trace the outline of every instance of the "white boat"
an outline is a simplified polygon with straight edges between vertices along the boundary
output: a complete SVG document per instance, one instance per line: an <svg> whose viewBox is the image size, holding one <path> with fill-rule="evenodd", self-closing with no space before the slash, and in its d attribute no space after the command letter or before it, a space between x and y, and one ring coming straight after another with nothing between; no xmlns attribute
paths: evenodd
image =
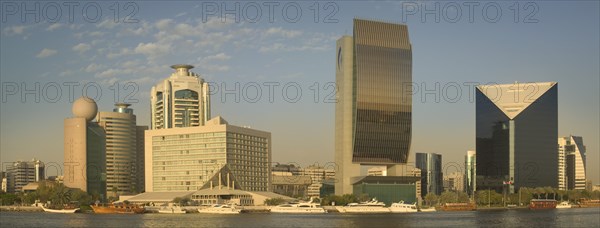
<svg viewBox="0 0 600 228"><path fill-rule="evenodd" d="M310 202L312 203L306 203L288 204L284 204L273 207L270 210L270 212L275 213L300 213L304 214L323 213L327 213L327 211L318 204L314 203Z"/></svg>
<svg viewBox="0 0 600 228"><path fill-rule="evenodd" d="M379 202L375 199L372 200L367 202L357 203L351 203L346 206L339 206L335 208L341 213L390 213L390 209L386 207L384 203L383 202Z"/></svg>
<svg viewBox="0 0 600 228"><path fill-rule="evenodd" d="M407 204L403 202L405 201L401 201L397 203L393 203L389 208L389 210L393 213L403 213L418 212L418 210L416 206L416 203L412 204Z"/></svg>
<svg viewBox="0 0 600 228"><path fill-rule="evenodd" d="M569 202L565 201L562 202L557 205L556 206L557 209L562 209L571 208L572 206Z"/></svg>
<svg viewBox="0 0 600 228"><path fill-rule="evenodd" d="M64 213L62 214L69 213L74 213L81 208L65 209L53 209L47 208L42 205L42 209L46 212L55 213Z"/></svg>
<svg viewBox="0 0 600 228"><path fill-rule="evenodd" d="M435 207L431 207L429 208L422 208L418 210L421 212L436 212L436 211Z"/></svg>
<svg viewBox="0 0 600 228"><path fill-rule="evenodd" d="M161 207L158 211L158 213L173 214L183 214L188 213L180 207L178 206L167 206L165 207Z"/></svg>
<svg viewBox="0 0 600 228"><path fill-rule="evenodd" d="M239 214L241 211L241 209L236 209L235 206L231 205L221 204L216 204L209 207L201 209L198 209L199 214L200 213L213 214Z"/></svg>

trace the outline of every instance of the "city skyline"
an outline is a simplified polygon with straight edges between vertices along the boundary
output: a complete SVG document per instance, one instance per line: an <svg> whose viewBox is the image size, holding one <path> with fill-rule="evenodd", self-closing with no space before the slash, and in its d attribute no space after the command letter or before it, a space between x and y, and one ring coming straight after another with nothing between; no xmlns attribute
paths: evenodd
<svg viewBox="0 0 600 228"><path fill-rule="evenodd" d="M322 165L334 161L334 104L324 102L330 91L326 84L335 81L335 39L351 31L351 18L371 15L349 7L362 5L381 12L379 18L394 21L402 21L398 4L380 2L370 5L363 3L341 4L337 23L314 23L309 16L298 23L290 23L283 20L273 23L200 22L201 16L193 11L194 3L168 7L161 3L144 3L140 9L139 23L127 24L102 21L92 24L92 29L85 28L91 24L81 20L75 23L23 23L13 20L2 24L2 61L0 69L3 91L0 114L2 139L0 153L3 163L35 157L46 162L62 163L62 120L70 114L71 103L64 86L62 96L54 103L48 101L53 95L43 97L37 104L32 94L22 103L20 94L4 95L13 81L20 88L23 82L30 90L37 81L43 87L49 83L79 82L76 93L88 82L97 82L104 92L98 101L99 111L109 111L115 102L114 91L108 87L120 81L119 101L125 101L127 95L133 91L125 83L131 81L140 87L133 97L138 102L132 102L140 125L150 125L149 97L150 87L170 73L169 64L188 63L198 67L196 72L217 85L211 108L213 113L225 116L237 125L246 125L273 132L273 161L308 165L316 162ZM413 98L413 137L410 155L417 151L440 153L448 163L464 164L464 150L475 150L474 103L470 101L465 83L477 82L481 84L540 81L558 81L561 85L558 97L558 136L577 135L586 138L588 178L600 183L598 164L598 117L598 60L598 2L587 2L588 6L551 2L540 4L539 22L530 24L515 23L509 15L499 23L492 24L480 18L473 23L421 22L419 16L407 18L414 49L413 81L421 88ZM286 83L297 82L303 90L302 99L294 103L294 99L285 100L278 89L273 103L268 101L266 82L278 82L280 90ZM223 83L231 90L237 81L241 88L254 89L250 86L255 81L263 90L263 97L256 103L251 103L253 96L244 96L235 103L235 95L222 96ZM439 92L428 95L422 91L434 89L438 81L441 88L462 88L462 97L452 104L453 94L445 96ZM212 34L221 33L222 39L194 33L188 27ZM319 102L314 102L312 84L319 82ZM153 8L165 8L159 15L150 15ZM39 139L38 143L25 143L29 137ZM35 67L22 67L25 62L35 62ZM184 53L189 45L199 46ZM557 35L556 26L565 29ZM263 34L251 37L247 32ZM439 113L444 113L447 118L439 118ZM45 118L35 117L44 112ZM409 157L409 162L414 162L414 156ZM299 134L304 140L296 140ZM46 175L55 175L49 170Z"/></svg>

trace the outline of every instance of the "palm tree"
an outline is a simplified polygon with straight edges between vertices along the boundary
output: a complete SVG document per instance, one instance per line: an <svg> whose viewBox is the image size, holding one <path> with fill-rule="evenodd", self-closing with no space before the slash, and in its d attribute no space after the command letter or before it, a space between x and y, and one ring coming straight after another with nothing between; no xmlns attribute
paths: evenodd
<svg viewBox="0 0 600 228"><path fill-rule="evenodd" d="M65 204L69 203L71 199L71 193L70 189L63 185L58 185L52 190L54 190L52 196L51 195L51 200L53 204L58 206L61 207Z"/></svg>

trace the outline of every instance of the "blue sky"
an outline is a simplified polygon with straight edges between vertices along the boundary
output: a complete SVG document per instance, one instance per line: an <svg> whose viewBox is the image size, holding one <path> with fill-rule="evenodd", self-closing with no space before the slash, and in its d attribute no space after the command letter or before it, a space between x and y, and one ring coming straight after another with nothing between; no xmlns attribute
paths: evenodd
<svg viewBox="0 0 600 228"><path fill-rule="evenodd" d="M466 151L475 148L474 103L470 101L468 88L462 85L458 102L448 102L457 94L449 85L469 83L498 83L556 81L559 85L559 135L583 135L588 155L588 175L596 183L600 182L599 130L600 24L599 3L595 1L564 1L538 2L528 5L524 2L483 2L474 7L471 23L465 3L425 1L403 2L336 2L329 5L325 2L318 2L319 12L315 23L315 1L281 2L274 8L273 21L268 19L268 8L259 1L262 13L261 21L251 22L253 4L231 1L217 4L216 14L210 16L206 7L215 2L169 2L153 1L131 5L125 9L125 2L119 2L119 21L114 23L114 2L98 4L103 11L95 22L94 8L88 8L88 14L81 12L85 2L75 8L72 23L67 16L67 8L63 6L61 19L51 24L53 8L40 1L40 8L51 9L36 23L30 14L22 20L20 11L12 13L10 6L3 5L0 33L0 73L2 85L0 161L28 160L34 157L47 162L63 163L63 119L71 116L69 90L63 83L79 83L74 89L73 97L81 96L84 85L90 86L87 95L98 98L99 110L110 111L115 101L132 102L139 124L149 125L149 90L151 86L171 73L170 65L180 63L196 65L193 71L216 85L212 101L212 116L221 115L231 123L271 131L273 141L273 160L281 163L324 164L333 160L334 138L334 104L326 101L331 91L330 83L335 81L335 40L341 36L352 32L352 17L407 23L413 50L413 80L421 90L434 88L440 82L440 90L436 95L417 93L413 98L413 129L412 152L434 152L443 154L444 163L461 162ZM246 8L250 15L240 15L239 23L229 14L224 23L220 14L223 6L233 10L237 2L241 11ZM233 95L222 96L223 84L231 91L237 82L240 86L240 99L237 103ZM21 90L34 88L38 82L40 90L21 99ZM134 23L124 23L123 15L130 13L135 9ZM420 11L440 8L438 23L435 13L422 16ZM271 97L265 83L278 83ZM260 86L262 95L255 103L256 85ZM298 6L303 11L297 22L294 6ZM95 93L94 85L101 87L101 97ZM16 84L19 91L13 96L10 91ZM502 11L496 22L495 6ZM115 83L119 84L119 95L115 98ZM56 97L56 85L61 86L60 97ZM296 88L302 89L302 95L296 99ZM125 87L127 82L134 82L136 87ZM40 95L40 101L36 103L34 94ZM281 9L287 5L287 14Z"/></svg>

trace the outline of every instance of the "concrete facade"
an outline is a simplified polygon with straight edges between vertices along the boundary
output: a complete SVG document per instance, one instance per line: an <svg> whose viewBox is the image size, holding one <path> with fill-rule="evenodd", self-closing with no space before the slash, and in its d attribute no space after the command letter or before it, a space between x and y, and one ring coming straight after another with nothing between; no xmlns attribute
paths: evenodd
<svg viewBox="0 0 600 228"><path fill-rule="evenodd" d="M237 188L247 191L270 191L271 185L270 165L272 157L271 152L271 133L263 131L230 125L220 117L216 117L208 121L204 126L166 129L149 130L145 132L145 192L190 191L199 190L206 187L232 183ZM219 178L217 184L213 184L215 178Z"/></svg>
<svg viewBox="0 0 600 228"><path fill-rule="evenodd" d="M176 71L168 78L163 80L151 88L151 129L165 129L181 127L185 127L202 126L211 118L209 90L208 83L197 74L190 71L193 67L192 65L179 64L171 66Z"/></svg>

